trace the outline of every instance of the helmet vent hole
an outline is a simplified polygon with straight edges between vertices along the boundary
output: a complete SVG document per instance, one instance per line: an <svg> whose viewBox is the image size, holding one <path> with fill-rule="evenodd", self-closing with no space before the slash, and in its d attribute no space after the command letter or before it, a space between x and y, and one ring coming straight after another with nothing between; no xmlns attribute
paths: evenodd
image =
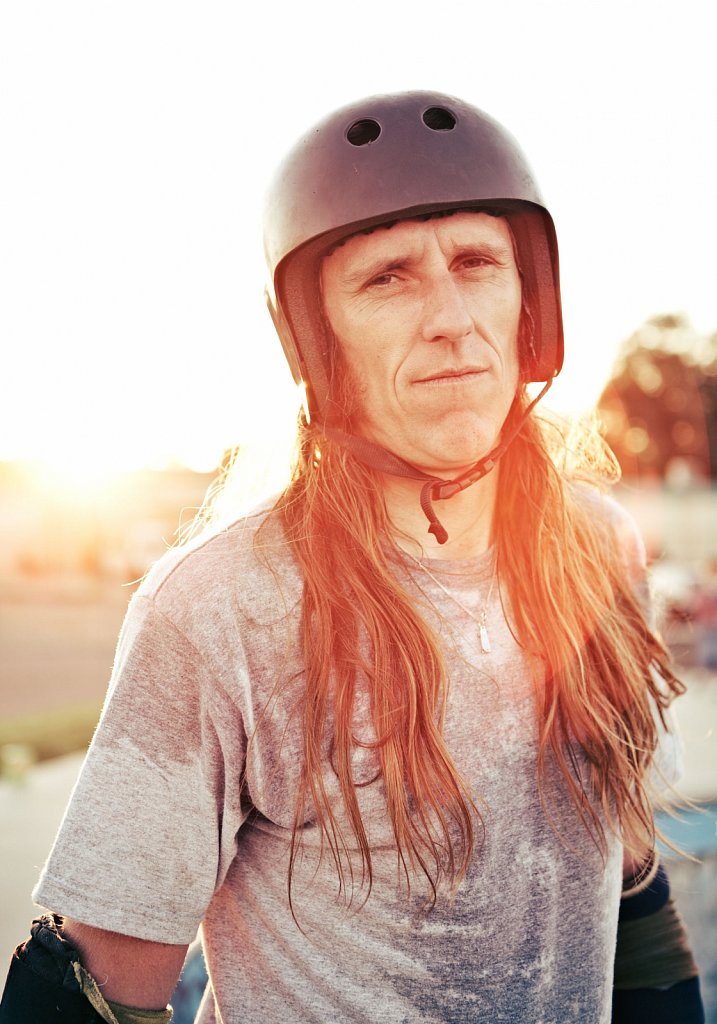
<svg viewBox="0 0 717 1024"><path fill-rule="evenodd" d="M353 123L349 128L345 136L351 145L358 146L362 146L367 145L377 140L381 133L381 127L374 119L362 119Z"/></svg>
<svg viewBox="0 0 717 1024"><path fill-rule="evenodd" d="M436 131L450 131L456 126L456 118L448 109L440 107L430 107L423 114L423 123L430 129Z"/></svg>

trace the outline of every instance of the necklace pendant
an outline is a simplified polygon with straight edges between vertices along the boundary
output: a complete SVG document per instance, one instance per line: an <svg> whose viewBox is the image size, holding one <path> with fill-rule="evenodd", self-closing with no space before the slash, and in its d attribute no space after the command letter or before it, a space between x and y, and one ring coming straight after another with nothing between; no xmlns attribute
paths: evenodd
<svg viewBox="0 0 717 1024"><path fill-rule="evenodd" d="M480 643L482 652L487 654L491 652L491 645L489 635L485 624L481 624L479 628Z"/></svg>

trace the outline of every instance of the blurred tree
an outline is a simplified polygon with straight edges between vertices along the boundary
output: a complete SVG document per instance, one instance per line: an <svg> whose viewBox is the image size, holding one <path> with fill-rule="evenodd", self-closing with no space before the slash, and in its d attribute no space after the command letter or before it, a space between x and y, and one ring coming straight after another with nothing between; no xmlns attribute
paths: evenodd
<svg viewBox="0 0 717 1024"><path fill-rule="evenodd" d="M597 404L607 440L615 453L625 477L655 477L677 485L717 478L717 332L709 336L700 335L683 315L654 316L628 338L621 349L611 378Z"/></svg>

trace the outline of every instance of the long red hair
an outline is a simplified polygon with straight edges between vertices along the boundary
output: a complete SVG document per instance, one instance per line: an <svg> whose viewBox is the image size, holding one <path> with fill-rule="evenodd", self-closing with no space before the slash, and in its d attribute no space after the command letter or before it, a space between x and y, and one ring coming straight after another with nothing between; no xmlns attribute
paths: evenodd
<svg viewBox="0 0 717 1024"><path fill-rule="evenodd" d="M293 834L289 886L308 808L312 810L337 869L339 886L350 899L355 881L350 848L359 850L365 894L371 892L372 856L351 767L356 741L352 731L357 678L361 673L369 692L378 758L398 857L408 883L416 871L426 877L434 900L440 878L458 885L475 850L479 794L469 792L444 741L442 726L448 687L439 643L411 597L398 583L385 545L393 530L382 495L380 475L301 420L295 475L275 507L303 575L304 753ZM649 626L612 527L598 518L575 479L613 468L609 453L581 452L568 469L566 439L552 424L530 415L500 463L494 537L500 586L510 602L517 638L534 664L540 740L538 783L547 815L551 806L544 778L548 758L557 763L578 815L601 849L605 849L605 827L617 833L636 858L654 845L655 829L647 778L658 739L658 718L683 687L673 673L666 649ZM337 777L351 834L342 833L323 780L328 760ZM582 748L590 778L575 765L575 742ZM520 417L528 399L521 393L511 414Z"/></svg>

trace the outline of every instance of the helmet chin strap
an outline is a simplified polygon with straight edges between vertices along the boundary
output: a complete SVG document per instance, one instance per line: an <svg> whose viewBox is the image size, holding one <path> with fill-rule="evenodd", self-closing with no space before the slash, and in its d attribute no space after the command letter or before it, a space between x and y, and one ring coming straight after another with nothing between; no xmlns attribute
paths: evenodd
<svg viewBox="0 0 717 1024"><path fill-rule="evenodd" d="M360 462L383 473L424 482L420 495L421 507L429 523L428 533L433 535L441 546L448 540L448 533L436 515L433 502L450 498L487 475L495 466L515 438L534 407L548 391L552 383L552 378L545 385L538 395L528 406L523 414L504 439L485 456L458 477L448 480L425 473L386 449L362 437L349 434L331 426L318 424L326 437L348 449Z"/></svg>

